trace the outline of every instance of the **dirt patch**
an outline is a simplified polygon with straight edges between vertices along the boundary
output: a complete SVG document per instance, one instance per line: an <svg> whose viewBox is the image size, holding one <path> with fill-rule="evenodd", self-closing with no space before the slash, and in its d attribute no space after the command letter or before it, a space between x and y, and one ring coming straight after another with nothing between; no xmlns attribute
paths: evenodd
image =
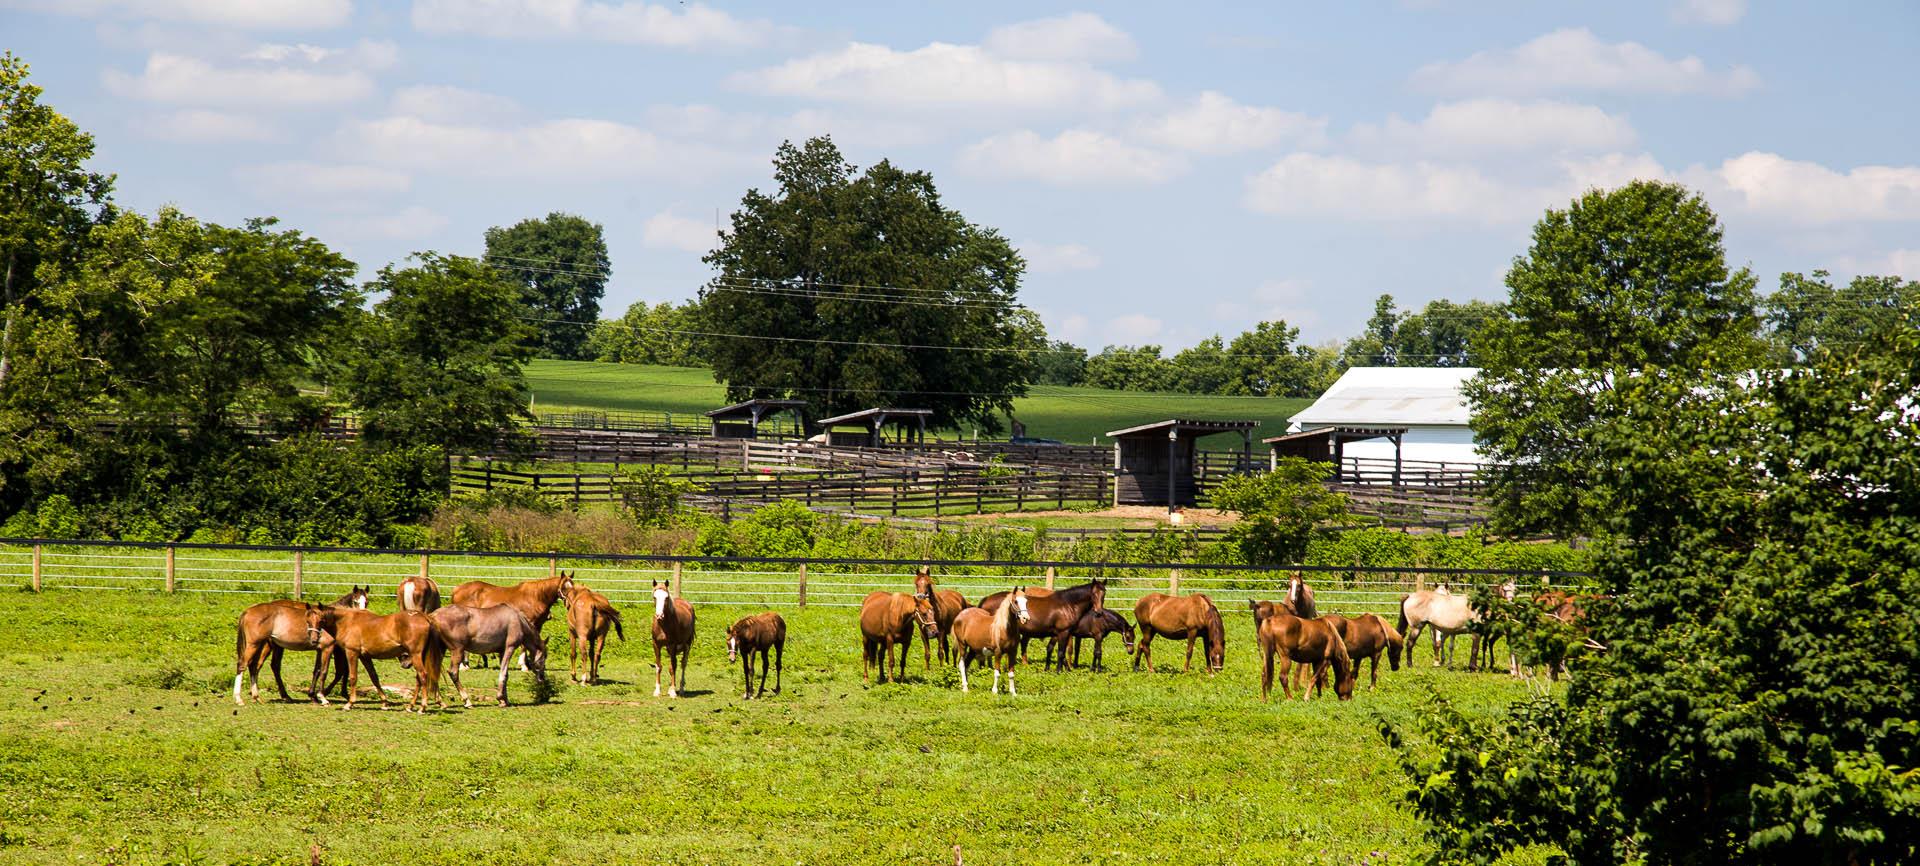
<svg viewBox="0 0 1920 866"><path fill-rule="evenodd" d="M1103 518L1128 520L1140 528L1171 527L1166 510L1162 506L1124 505L1095 511L1062 510L1028 511L954 516L941 519L978 520L992 520L1012 517L1025 518ZM1226 526L1237 521L1232 513L1211 509L1189 508L1182 511L1182 526Z"/></svg>

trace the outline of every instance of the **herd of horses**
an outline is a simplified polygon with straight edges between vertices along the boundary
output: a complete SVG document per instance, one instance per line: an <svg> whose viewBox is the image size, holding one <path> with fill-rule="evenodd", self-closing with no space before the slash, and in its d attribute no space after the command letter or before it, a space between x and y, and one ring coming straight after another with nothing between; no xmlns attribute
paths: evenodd
<svg viewBox="0 0 1920 866"><path fill-rule="evenodd" d="M467 708L474 704L460 677L471 659L478 668L497 656L496 704L507 706L507 683L513 660L546 687L546 643L541 633L557 602L566 611L572 681L588 685L600 682L600 666L609 633L625 641L621 612L603 595L562 573L508 587L472 580L456 587L445 605L438 586L425 576L407 577L396 589L399 611L382 615L367 609L372 587L356 587L330 604L275 599L247 607L237 622L234 700L243 705L243 685L258 702L260 667L270 665L281 699L291 701L281 674L281 655L288 650L314 652L308 699L323 705L342 684L346 708L352 709L363 667L384 707L389 699L372 662L395 659L416 678L405 709L425 711L430 700L445 708L438 684L446 676ZM1033 639L1047 640L1043 663L1050 671L1079 668L1083 642L1093 641L1091 669L1102 670L1104 639L1117 633L1136 670L1153 670L1152 647L1155 637L1186 642L1185 672L1191 672L1196 645L1208 674L1224 669L1226 629L1220 612L1208 594L1147 594L1133 605L1133 621L1106 606L1107 581L1101 579L1057 590L1020 585L970 602L959 592L939 586L927 568L916 574L912 592L875 590L860 605L858 620L863 646L863 680L903 680L915 632L922 640L924 671L938 662L957 666L961 691L970 691L970 668L984 661L992 671L995 695L1004 675L1009 695L1017 694L1014 676ZM1397 624L1371 612L1355 616L1318 613L1311 587L1296 573L1283 600L1249 602L1255 620L1263 701L1269 700L1277 665L1284 697L1321 695L1329 675L1337 698L1351 700L1361 662L1371 662L1370 685L1377 685L1380 656L1398 671L1403 650L1410 665L1419 634L1431 633L1436 666L1451 658L1452 638L1471 632L1475 641L1469 670L1492 658L1493 635L1475 627L1483 617L1468 598L1443 586L1404 595ZM687 661L695 636L696 611L664 582L652 582L655 696L677 697L686 687ZM774 673L774 695L780 694L787 624L772 611L742 617L724 630L729 659L741 663L744 698L765 697L768 669ZM1551 590L1534 598L1544 615L1575 623L1583 614L1582 597ZM1510 601L1516 587L1509 582L1498 589ZM1522 673L1516 657L1509 671Z"/></svg>

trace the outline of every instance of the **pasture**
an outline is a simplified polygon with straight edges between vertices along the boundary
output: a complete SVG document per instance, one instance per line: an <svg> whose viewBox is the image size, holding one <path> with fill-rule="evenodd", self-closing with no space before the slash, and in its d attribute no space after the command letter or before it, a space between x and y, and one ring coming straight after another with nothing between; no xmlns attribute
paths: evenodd
<svg viewBox="0 0 1920 866"><path fill-rule="evenodd" d="M687 697L653 699L647 606L624 602L627 642L610 642L601 687L567 685L564 617L546 625L557 695L536 706L525 674L514 674L510 706L412 715L366 703L352 712L273 700L236 709L230 698L235 616L262 595L6 590L0 604L0 861L12 863L306 863L315 844L324 863L953 863L951 845L961 844L968 863L1380 862L1409 860L1419 851L1416 821L1398 805L1402 780L1375 732L1375 717L1407 721L1436 689L1472 714L1490 714L1529 688L1500 676L1426 667L1383 674L1377 692L1361 684L1355 700L1260 704L1251 617L1231 609L1225 672L1179 674L1180 651L1162 642L1155 673L1128 673L1116 639L1108 641L1108 672L1047 673L1022 667L1019 698L960 692L950 666L923 675L916 645L905 684L863 685L853 609L780 607L790 626L783 694L743 703L738 668L726 662L722 629L736 617L764 608L701 604ZM310 667L310 656L288 653L284 668L293 687ZM384 683L411 683L393 662L379 662Z"/></svg>
<svg viewBox="0 0 1920 866"><path fill-rule="evenodd" d="M1033 386L1028 397L1015 400L1015 412L1031 436L1057 439L1070 444L1089 444L1109 431L1172 417L1259 420L1259 437L1283 433L1287 419L1312 401L1294 398L1230 397L1111 390L1085 387ZM552 360L531 360L524 369L538 412L584 409L607 411L663 411L699 418L705 411L726 405L724 390L707 369ZM1238 436L1220 436L1202 440L1203 447L1238 448ZM973 430L947 431L945 435L971 436Z"/></svg>

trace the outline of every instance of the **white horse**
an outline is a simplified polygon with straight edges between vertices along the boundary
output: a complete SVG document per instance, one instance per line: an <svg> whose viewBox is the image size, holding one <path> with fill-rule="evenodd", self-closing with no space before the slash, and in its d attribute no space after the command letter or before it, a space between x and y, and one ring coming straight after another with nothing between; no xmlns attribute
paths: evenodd
<svg viewBox="0 0 1920 866"><path fill-rule="evenodd" d="M1411 666L1420 631L1431 628L1434 644L1435 666L1443 665L1443 658L1450 661L1453 636L1468 630L1469 626L1478 619L1478 613L1471 606L1467 597L1453 595L1444 583L1433 590L1419 590L1402 598L1398 628L1406 638L1407 662Z"/></svg>

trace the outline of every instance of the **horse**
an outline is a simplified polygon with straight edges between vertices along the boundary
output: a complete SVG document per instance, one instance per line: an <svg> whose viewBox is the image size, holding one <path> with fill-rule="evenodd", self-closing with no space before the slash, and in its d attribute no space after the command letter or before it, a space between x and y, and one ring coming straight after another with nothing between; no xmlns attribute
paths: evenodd
<svg viewBox="0 0 1920 866"><path fill-rule="evenodd" d="M446 646L437 626L426 614L404 611L388 615L378 615L362 609L321 606L307 612L307 629L317 637L322 632L345 652L344 662L348 679L345 708L351 711L357 687L357 666L364 664L384 707L389 702L372 663L376 659L399 659L415 672L416 688L408 699L406 709L424 712L429 694L445 707L437 688ZM325 670L325 661L315 671L314 683L316 687ZM327 702L323 693L319 700L324 706Z"/></svg>
<svg viewBox="0 0 1920 866"><path fill-rule="evenodd" d="M257 675L263 659L268 659L281 700L291 701L280 672L283 650L316 651L323 649L318 635L307 630L306 613L316 605L284 599L255 604L245 609L236 623L236 671L233 694L236 704L244 705L241 695L243 678L251 678L251 698L257 702L259 693ZM351 591L334 601L331 606L365 609L368 603L370 587L354 586ZM325 691L330 691L339 685L345 674L344 667ZM332 653L344 663L344 655L334 647ZM315 669L321 668L320 658L316 655ZM309 700L318 700L317 695L309 694Z"/></svg>
<svg viewBox="0 0 1920 866"><path fill-rule="evenodd" d="M753 682L753 653L759 653L760 680L758 694L764 698L769 648L773 653L773 667L775 671L775 695L780 694L786 626L784 620L776 613L771 611L742 618L726 628L729 663L739 658L743 668L744 688L743 701L756 697Z"/></svg>
<svg viewBox="0 0 1920 866"><path fill-rule="evenodd" d="M1285 601L1292 606L1297 616L1311 619L1318 616L1312 589L1304 581L1300 573L1296 572L1290 578L1289 587Z"/></svg>
<svg viewBox="0 0 1920 866"><path fill-rule="evenodd" d="M953 621L960 611L969 606L963 595L956 591L937 588L928 568L921 567L915 577L915 595L929 597L933 603L938 634L939 647L938 658L943 663L951 662L952 652L948 636ZM923 670L930 670L931 641L923 639Z"/></svg>
<svg viewBox="0 0 1920 866"><path fill-rule="evenodd" d="M880 681L885 683L892 652L897 644L900 652L896 681L903 678L915 623L919 625L924 635L930 637L939 634L937 616L930 598L897 592L873 591L863 601L858 620L863 638L863 680L871 681L871 667L877 661L880 667Z"/></svg>
<svg viewBox="0 0 1920 866"><path fill-rule="evenodd" d="M422 575L415 575L403 579L397 587L396 596L400 610L426 613L430 613L441 606L441 595L437 584L429 577Z"/></svg>
<svg viewBox="0 0 1920 866"><path fill-rule="evenodd" d="M1103 670L1102 652L1105 636L1116 632L1121 635L1124 649L1130 656L1135 648L1135 629L1122 615L1111 609L1104 608L1097 612L1090 611L1078 620L1072 632L1072 658L1071 667L1077 668L1079 664L1082 640L1092 639L1095 645L1092 661L1092 670Z"/></svg>
<svg viewBox="0 0 1920 866"><path fill-rule="evenodd" d="M1024 647L1028 638L1049 637L1048 665L1065 667L1066 651L1074 625L1087 613L1103 610L1107 585L1105 579L1096 580L1046 594L1027 592L1029 615L1016 626L1022 640L1021 658L1025 659ZM1005 591L982 598L980 605L991 613L1009 595Z"/></svg>
<svg viewBox="0 0 1920 866"><path fill-rule="evenodd" d="M605 596L575 582L562 596L562 602L566 609L570 642L570 681L588 685L598 683L598 672L608 631L613 631L624 643L624 635L620 613ZM579 661L583 656L587 662L588 672L584 677L579 674Z"/></svg>
<svg viewBox="0 0 1920 866"><path fill-rule="evenodd" d="M554 577L528 581L509 587L503 587L478 580L468 581L456 587L451 597L452 603L478 608L504 604L512 605L530 619L537 633L542 631L551 611L552 605L572 586L574 578L570 571ZM480 663L484 667L486 654L481 653ZM525 661L522 657L521 668L526 671Z"/></svg>
<svg viewBox="0 0 1920 866"><path fill-rule="evenodd" d="M1290 700L1295 677L1294 662L1301 663L1303 674L1312 665L1307 688L1303 689L1303 696L1316 696L1321 693L1324 675L1329 666L1333 669L1335 693L1340 700L1351 700L1356 673L1344 642L1334 624L1325 619L1300 617L1293 612L1290 604L1276 604L1270 616L1261 621L1257 629L1257 637L1263 659L1261 693L1263 702L1268 701L1274 674L1276 653L1280 656L1283 693Z"/></svg>
<svg viewBox="0 0 1920 866"><path fill-rule="evenodd" d="M1446 649L1445 660L1451 661L1451 637L1466 631L1479 617L1478 612L1473 609L1467 596L1453 595L1444 584L1433 590L1420 590L1402 597L1400 604L1400 614L1397 628L1406 637L1407 663L1411 666L1417 641L1421 631L1432 628L1436 667L1443 665L1442 650Z"/></svg>
<svg viewBox="0 0 1920 866"><path fill-rule="evenodd" d="M1143 663L1152 671L1151 644L1155 636L1187 640L1187 659L1185 671L1190 671L1195 640L1204 637L1206 642L1206 668L1213 673L1224 668L1225 627L1219 612L1209 597L1203 594L1176 597L1160 593L1151 593L1141 598L1135 605L1135 619L1141 633L1133 658L1133 669L1138 671Z"/></svg>
<svg viewBox="0 0 1920 866"><path fill-rule="evenodd" d="M1023 622L1031 615L1030 599L1023 588L1017 587L1004 596L1006 600L990 613L983 607L965 609L956 619L954 636L959 657L959 669L963 693L970 691L967 672L970 661L980 654L985 653L994 672L993 692L998 695L1000 675L1004 666L1007 677L1009 696L1017 696L1014 675L1014 656L1018 635L1014 624L1015 620Z"/></svg>
<svg viewBox="0 0 1920 866"><path fill-rule="evenodd" d="M656 658L656 679L655 698L661 695L661 657L664 650L668 664L672 666L667 679L667 694L669 698L677 697L685 688L687 660L695 633L695 614L692 604L682 599L672 597L669 584L657 580L651 583L655 606L653 620L652 634Z"/></svg>
<svg viewBox="0 0 1920 866"><path fill-rule="evenodd" d="M1468 629L1471 633L1469 671L1481 670L1484 657L1484 668L1489 671L1493 669L1495 654L1494 649L1497 642L1507 631L1505 627L1513 624L1489 621L1485 612L1476 610L1475 624ZM1512 601L1517 588L1515 582L1510 579L1493 589L1502 601ZM1512 640L1509 634L1510 658Z"/></svg>
<svg viewBox="0 0 1920 866"><path fill-rule="evenodd" d="M1336 627L1345 645L1356 675L1359 663L1370 660L1370 688L1377 687L1377 673L1379 658L1384 654L1388 659L1391 670L1398 671L1405 641L1402 635L1377 614L1368 613L1350 618L1335 614L1324 615L1323 619Z"/></svg>
<svg viewBox="0 0 1920 866"><path fill-rule="evenodd" d="M500 653L504 656L520 649L531 662L531 669L540 681L546 681L546 647L538 631L524 614L510 605L476 608L455 604L437 608L427 615L452 654L447 672L465 707L470 709L473 705L469 694L460 680L461 663L469 652ZM501 707L507 706L507 687L509 667L503 664L498 667L496 702Z"/></svg>

